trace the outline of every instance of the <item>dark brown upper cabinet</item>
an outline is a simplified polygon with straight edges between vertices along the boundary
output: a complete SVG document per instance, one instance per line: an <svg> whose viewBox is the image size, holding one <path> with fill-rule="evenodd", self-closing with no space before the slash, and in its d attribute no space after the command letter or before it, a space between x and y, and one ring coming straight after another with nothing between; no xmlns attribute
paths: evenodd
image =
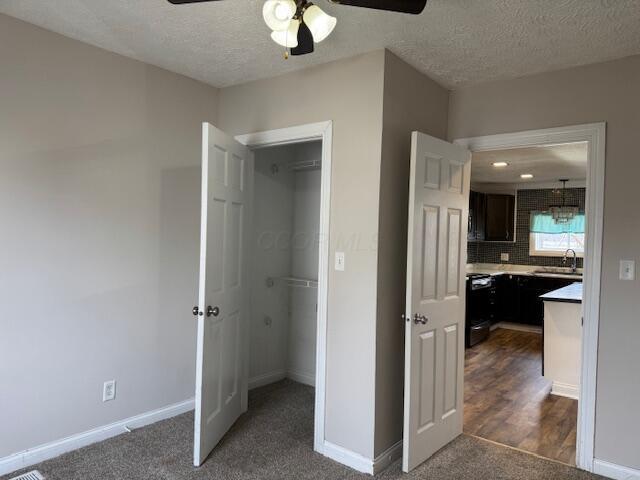
<svg viewBox="0 0 640 480"><path fill-rule="evenodd" d="M478 241L514 241L515 221L515 196L506 194L486 194L472 191L470 195L468 239Z"/></svg>
<svg viewBox="0 0 640 480"><path fill-rule="evenodd" d="M514 241L514 224L515 202L515 196L511 195L497 194L486 194L486 206L485 241Z"/></svg>
<svg viewBox="0 0 640 480"><path fill-rule="evenodd" d="M468 234L468 240L474 240L476 241L485 239L485 211L486 201L485 194L473 191L471 191L470 194L469 215Z"/></svg>

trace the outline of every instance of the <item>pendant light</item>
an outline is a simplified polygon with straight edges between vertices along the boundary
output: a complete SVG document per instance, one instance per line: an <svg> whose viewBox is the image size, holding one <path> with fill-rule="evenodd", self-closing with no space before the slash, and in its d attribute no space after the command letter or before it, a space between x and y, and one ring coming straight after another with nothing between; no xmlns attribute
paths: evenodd
<svg viewBox="0 0 640 480"><path fill-rule="evenodd" d="M566 205L566 184L568 181L568 179L561 179L562 187L560 191L556 190L555 189L554 193L562 193L562 204L559 206L551 206L548 211L551 213L552 217L556 224L562 224L570 222L579 212L579 207L571 205Z"/></svg>

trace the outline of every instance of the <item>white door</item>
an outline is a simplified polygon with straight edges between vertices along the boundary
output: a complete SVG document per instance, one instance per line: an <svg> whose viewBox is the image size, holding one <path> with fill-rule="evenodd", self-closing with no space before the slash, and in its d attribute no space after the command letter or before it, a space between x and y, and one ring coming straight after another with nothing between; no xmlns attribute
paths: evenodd
<svg viewBox="0 0 640 480"><path fill-rule="evenodd" d="M200 277L198 306L194 311L198 316L194 444L194 465L200 466L212 450L240 415L247 408L248 374L246 363L247 353L248 284L246 276L248 228L251 187L252 158L248 149L223 132L206 123L203 127Z"/></svg>
<svg viewBox="0 0 640 480"><path fill-rule="evenodd" d="M408 234L407 292L405 332L405 389L403 455L403 470L407 473L462 433L463 407L466 235L469 194L471 153L465 149L418 132L412 132Z"/></svg>

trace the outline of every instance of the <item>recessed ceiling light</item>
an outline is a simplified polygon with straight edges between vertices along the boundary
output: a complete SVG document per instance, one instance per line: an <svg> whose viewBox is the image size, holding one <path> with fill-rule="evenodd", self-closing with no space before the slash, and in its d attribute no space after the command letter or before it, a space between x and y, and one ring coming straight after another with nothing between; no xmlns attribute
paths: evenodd
<svg viewBox="0 0 640 480"><path fill-rule="evenodd" d="M533 175L531 174L522 174L519 176L523 179L529 179L533 178Z"/></svg>
<svg viewBox="0 0 640 480"><path fill-rule="evenodd" d="M496 162L492 163L492 166L498 168L502 168L508 166L508 163L506 162Z"/></svg>

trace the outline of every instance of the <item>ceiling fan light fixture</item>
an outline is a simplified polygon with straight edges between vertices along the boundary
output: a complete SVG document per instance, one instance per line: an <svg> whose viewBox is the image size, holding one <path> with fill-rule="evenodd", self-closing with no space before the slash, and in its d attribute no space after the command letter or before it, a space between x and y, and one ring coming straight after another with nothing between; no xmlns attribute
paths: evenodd
<svg viewBox="0 0 640 480"><path fill-rule="evenodd" d="M311 32L309 28L303 20L299 24L297 39L298 44L297 47L291 49L291 55L302 55L312 53L314 50L314 40Z"/></svg>
<svg viewBox="0 0 640 480"><path fill-rule="evenodd" d="M316 43L320 43L330 35L334 29L337 23L337 19L327 14L319 7L315 5L311 5L304 11L304 21L308 26Z"/></svg>
<svg viewBox="0 0 640 480"><path fill-rule="evenodd" d="M274 42L286 48L294 48L298 46L298 33L300 22L296 19L290 20L289 28L283 31L274 31L271 33L271 37Z"/></svg>
<svg viewBox="0 0 640 480"><path fill-rule="evenodd" d="M290 22L296 13L297 6L294 0L267 0L263 7L263 17L265 22L270 29L277 32L287 30L290 26Z"/></svg>
<svg viewBox="0 0 640 480"><path fill-rule="evenodd" d="M319 7L313 4L311 0L264 0L262 11L264 21L272 31L271 38L278 44L288 49L283 56L286 60L290 55L302 55L314 52L314 43L320 43L330 35L336 27L337 19L326 13ZM328 0L332 3L379 10L412 14L420 14L424 9L428 0ZM193 4L201 2L213 2L218 0L167 0L172 4Z"/></svg>

